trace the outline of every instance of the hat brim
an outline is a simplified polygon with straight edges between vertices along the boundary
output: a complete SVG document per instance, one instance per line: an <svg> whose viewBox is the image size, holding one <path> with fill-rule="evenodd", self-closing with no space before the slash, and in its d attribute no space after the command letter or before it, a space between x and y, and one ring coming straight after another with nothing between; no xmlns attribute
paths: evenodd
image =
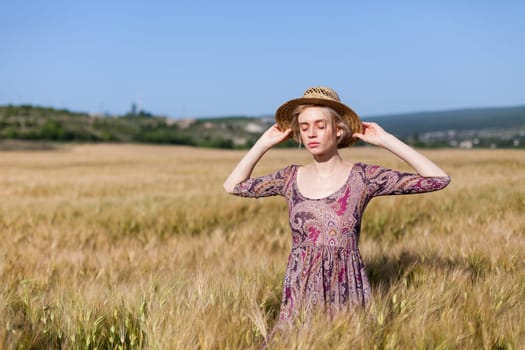
<svg viewBox="0 0 525 350"><path fill-rule="evenodd" d="M362 123L358 115L351 108L344 104L336 101L320 98L302 98L292 99L281 105L277 110L275 114L275 119L280 129L285 130L292 127L292 113L299 105L311 105L326 106L332 108L341 116L343 120L349 127L352 133L362 133L363 129ZM359 139L352 137L348 145L350 145L358 141Z"/></svg>

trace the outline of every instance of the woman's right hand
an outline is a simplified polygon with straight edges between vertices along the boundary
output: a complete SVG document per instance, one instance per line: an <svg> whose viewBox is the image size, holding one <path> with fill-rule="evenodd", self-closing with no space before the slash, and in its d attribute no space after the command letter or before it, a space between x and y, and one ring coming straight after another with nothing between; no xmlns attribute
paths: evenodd
<svg viewBox="0 0 525 350"><path fill-rule="evenodd" d="M293 129L280 130L276 123L274 124L261 135L258 141L262 143L265 147L270 148L283 142L289 138Z"/></svg>
<svg viewBox="0 0 525 350"><path fill-rule="evenodd" d="M256 143L245 155L237 165L224 183L224 189L229 193L233 193L236 185L250 177L253 169L256 164L266 151L289 138L292 130L288 129L283 131L278 128L277 124L274 124L262 134Z"/></svg>

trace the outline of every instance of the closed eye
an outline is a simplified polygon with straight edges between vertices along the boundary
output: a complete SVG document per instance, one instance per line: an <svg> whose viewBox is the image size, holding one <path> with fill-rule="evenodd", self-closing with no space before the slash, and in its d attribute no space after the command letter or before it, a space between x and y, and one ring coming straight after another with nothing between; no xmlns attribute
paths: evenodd
<svg viewBox="0 0 525 350"><path fill-rule="evenodd" d="M316 124L317 128L322 129L324 129L326 127L326 123L323 121L318 122Z"/></svg>

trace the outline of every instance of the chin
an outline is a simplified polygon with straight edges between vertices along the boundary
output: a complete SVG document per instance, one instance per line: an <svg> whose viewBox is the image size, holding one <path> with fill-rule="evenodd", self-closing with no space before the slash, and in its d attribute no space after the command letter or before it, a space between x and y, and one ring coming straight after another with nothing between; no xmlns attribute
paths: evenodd
<svg viewBox="0 0 525 350"><path fill-rule="evenodd" d="M326 150L310 149L308 149L309 153L316 156L320 156L324 155L328 153Z"/></svg>

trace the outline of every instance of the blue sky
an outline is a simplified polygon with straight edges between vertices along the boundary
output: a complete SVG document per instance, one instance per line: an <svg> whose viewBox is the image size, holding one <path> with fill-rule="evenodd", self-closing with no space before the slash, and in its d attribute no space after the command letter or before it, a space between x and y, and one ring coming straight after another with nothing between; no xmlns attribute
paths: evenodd
<svg viewBox="0 0 525 350"><path fill-rule="evenodd" d="M26 103L89 112L126 113L134 101L147 111L172 117L186 117L271 114L283 101L300 96L308 86L325 85L336 89L344 101L363 116L393 113L473 107L516 105L525 104L525 1L278 1L93 1L50 1L9 1L0 3L0 105Z"/></svg>

